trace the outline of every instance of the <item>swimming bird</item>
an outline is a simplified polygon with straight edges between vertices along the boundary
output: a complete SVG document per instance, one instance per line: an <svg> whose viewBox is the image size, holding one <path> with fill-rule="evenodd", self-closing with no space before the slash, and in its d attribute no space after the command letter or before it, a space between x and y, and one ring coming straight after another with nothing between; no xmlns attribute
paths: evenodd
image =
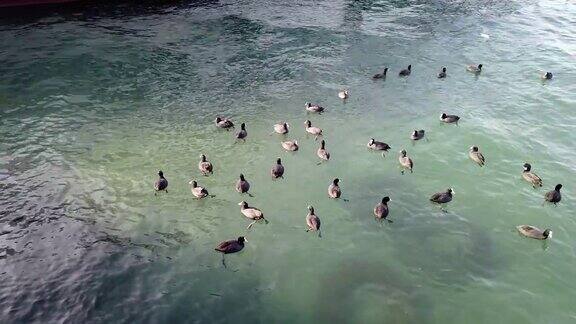
<svg viewBox="0 0 576 324"><path fill-rule="evenodd" d="M449 203L453 198L454 191L451 187L444 192L441 192L433 194L430 198L429 200L432 202L440 205Z"/></svg>
<svg viewBox="0 0 576 324"><path fill-rule="evenodd" d="M552 72L547 72L540 77L544 80L550 80L554 77L553 76Z"/></svg>
<svg viewBox="0 0 576 324"><path fill-rule="evenodd" d="M479 65L468 65L467 67L467 71L472 73L479 74L481 73L483 65L481 64L477 64Z"/></svg>
<svg viewBox="0 0 576 324"><path fill-rule="evenodd" d="M376 219L380 220L385 219L390 223L392 223L392 221L387 219L387 217L389 214L389 210L388 203L391 199L387 196L382 198L381 202L375 206L373 212Z"/></svg>
<svg viewBox="0 0 576 324"><path fill-rule="evenodd" d="M446 113L442 113L439 120L445 123L458 123L458 122L460 119L460 117L456 115L447 115Z"/></svg>
<svg viewBox="0 0 576 324"><path fill-rule="evenodd" d="M531 170L531 165L528 163L523 164L524 170L522 173L522 177L528 182L531 183L534 188L538 187L542 187L542 179L537 175L533 172Z"/></svg>
<svg viewBox="0 0 576 324"><path fill-rule="evenodd" d="M386 78L387 73L388 71L388 67L384 68L384 69L382 73L380 73L374 74L372 78L375 79L382 79Z"/></svg>
<svg viewBox="0 0 576 324"><path fill-rule="evenodd" d="M305 107L305 109L309 112L317 113L321 113L325 111L324 107L320 106L316 104L312 104L308 102L306 102Z"/></svg>
<svg viewBox="0 0 576 324"><path fill-rule="evenodd" d="M561 195L560 191L562 187L562 184L557 184L554 190L550 191L545 194L545 201L556 204L561 201L562 196Z"/></svg>
<svg viewBox="0 0 576 324"><path fill-rule="evenodd" d="M469 155L470 159L471 159L475 162L480 166L484 166L485 164L485 158L481 152L479 152L479 148L477 146L474 146L470 147Z"/></svg>
<svg viewBox="0 0 576 324"><path fill-rule="evenodd" d="M279 178L283 178L284 170L284 166L282 165L281 158L277 158L276 163L272 168L270 172L272 177L272 178L276 179Z"/></svg>
<svg viewBox="0 0 576 324"><path fill-rule="evenodd" d="M198 164L198 168L203 175L206 176L210 173L211 174L213 174L213 165L208 161L207 160L205 155L203 154L200 156L201 160Z"/></svg>
<svg viewBox="0 0 576 324"><path fill-rule="evenodd" d="M201 187L197 185L197 181L193 180L188 183L191 185L191 191L194 197L198 199L201 199L210 196L207 190L203 187Z"/></svg>
<svg viewBox="0 0 576 324"><path fill-rule="evenodd" d="M315 209L311 206L307 206L309 211L306 217L306 223L308 227L307 231L305 232L314 231L318 232L318 236L321 237L320 226L321 228L321 222L319 218L315 213Z"/></svg>
<svg viewBox="0 0 576 324"><path fill-rule="evenodd" d="M304 124L305 124L305 128L306 132L310 134L315 135L315 139L316 141L319 136L322 136L322 129L314 126L313 127L310 120L306 120Z"/></svg>
<svg viewBox="0 0 576 324"><path fill-rule="evenodd" d="M391 148L388 144L383 142L377 141L373 138L372 137L367 145L367 146L369 149L379 151L385 151L383 152L382 152L382 156L385 157L384 152L386 152Z"/></svg>
<svg viewBox="0 0 576 324"><path fill-rule="evenodd" d="M328 161L330 158L330 154L325 148L325 140L323 140L322 139L320 148L317 151L317 155L321 160Z"/></svg>
<svg viewBox="0 0 576 324"><path fill-rule="evenodd" d="M411 65L408 65L407 69L404 69L399 72L399 76L409 76L411 73Z"/></svg>
<svg viewBox="0 0 576 324"><path fill-rule="evenodd" d="M251 196L248 192L250 188L250 186L249 182L245 180L245 178L243 174L240 174L240 175L235 188L237 192L242 193L248 193L249 196Z"/></svg>
<svg viewBox="0 0 576 324"><path fill-rule="evenodd" d="M155 181L154 187L155 191L155 195L160 191L164 191L167 193L168 193L167 189L168 185L168 182L164 175L162 171L158 171L158 173L159 179Z"/></svg>
<svg viewBox="0 0 576 324"><path fill-rule="evenodd" d="M282 123L275 124L273 127L275 132L279 134L287 134L289 131L289 125L285 122L280 122Z"/></svg>
<svg viewBox="0 0 576 324"><path fill-rule="evenodd" d="M246 229L250 229L257 221L262 220L267 224L269 223L267 219L264 218L264 214L263 213L260 209L253 207L248 206L248 202L243 201L238 204L241 206L241 213L246 217L254 221L248 225Z"/></svg>
<svg viewBox="0 0 576 324"><path fill-rule="evenodd" d="M553 233L550 229L546 229L543 231L540 229L536 227L529 225L520 225L516 227L519 232L519 233L527 237L540 240L545 240L551 238Z"/></svg>
<svg viewBox="0 0 576 324"><path fill-rule="evenodd" d="M281 143L282 147L287 151L296 151L299 149L298 142L297 140L290 140L282 142Z"/></svg>
<svg viewBox="0 0 576 324"><path fill-rule="evenodd" d="M399 162L402 168L402 169L401 173L404 174L404 170L407 169L411 172L409 173L413 173L413 162L411 158L407 156L407 152L405 150L401 150L400 153Z"/></svg>
<svg viewBox="0 0 576 324"><path fill-rule="evenodd" d="M328 189L328 196L335 199L340 198L341 194L341 191L339 185L339 179L337 178L335 178L329 186Z"/></svg>
<svg viewBox="0 0 576 324"><path fill-rule="evenodd" d="M423 138L424 138L425 134L425 130L414 130L411 135L410 138L413 140L419 140Z"/></svg>
<svg viewBox="0 0 576 324"><path fill-rule="evenodd" d="M227 254L235 253L240 252L244 247L246 241L247 243L247 240L243 237L239 237L235 240L231 240L225 241L219 243L215 250L222 253L222 263L225 269L227 267L225 261L224 255Z"/></svg>
<svg viewBox="0 0 576 324"><path fill-rule="evenodd" d="M338 96L339 98L344 100L349 98L349 94L347 90L343 90L338 92Z"/></svg>
<svg viewBox="0 0 576 324"><path fill-rule="evenodd" d="M447 71L446 67L443 67L440 73L438 73L437 78L446 78L447 76L447 72L445 71Z"/></svg>
<svg viewBox="0 0 576 324"><path fill-rule="evenodd" d="M234 127L234 125L232 121L226 118L218 117L217 118L216 116L215 123L217 127L229 130L229 129Z"/></svg>
<svg viewBox="0 0 576 324"><path fill-rule="evenodd" d="M224 254L236 253L240 251L244 248L245 242L247 242L247 240L243 237L239 237L235 240L230 240L219 243L215 250Z"/></svg>
<svg viewBox="0 0 576 324"><path fill-rule="evenodd" d="M242 123L241 126L241 130L238 132L237 132L235 136L236 140L241 140L245 141L246 138L248 134L246 130L245 123Z"/></svg>

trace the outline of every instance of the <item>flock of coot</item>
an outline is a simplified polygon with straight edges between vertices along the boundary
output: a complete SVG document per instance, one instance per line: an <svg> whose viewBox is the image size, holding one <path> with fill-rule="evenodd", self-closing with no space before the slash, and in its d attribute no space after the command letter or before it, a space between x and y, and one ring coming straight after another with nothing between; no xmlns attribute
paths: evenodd
<svg viewBox="0 0 576 324"><path fill-rule="evenodd" d="M258 221L268 222L261 210L249 205L245 200L239 203L241 213L252 221L246 229L250 229ZM536 239L544 240L552 237L552 231L548 229L542 230L536 227L528 225L519 225L516 229L525 236ZM233 253L241 251L247 241L244 236L233 240L223 241L214 249L224 254ZM305 219L307 232L312 231L317 233L321 238L321 222L313 206L308 206L308 213ZM384 197L373 209L374 216L378 219L393 222L388 218L390 197ZM429 200L441 206L452 201L455 192L451 187L446 190L433 194ZM524 163L522 177L534 187L542 187L542 179L532 171L530 164ZM414 163L405 150L401 150L399 160L402 174L406 171L413 172ZM196 180L190 181L192 195L197 199L212 197L206 188L199 186ZM562 185L558 184L555 188L544 195L545 202L556 204L561 201L562 196L560 192ZM205 176L211 175L214 171L212 163L202 153L198 167L199 171ZM477 146L471 146L469 153L470 159L481 167L485 165L486 159ZM391 147L386 143L371 138L367 145L370 150L382 151L382 157ZM251 196L249 192L250 184L241 173L234 189L239 193ZM163 191L168 192L168 182L162 171L158 171L159 178L154 185L155 193ZM306 120L304 124L306 133L314 136L315 140L323 136L321 128L312 125L311 120ZM328 197L338 200L341 196L338 177L328 186ZM282 178L284 173L284 167L279 157L270 171L271 177L275 179ZM330 160L330 154L326 148L326 142L322 140L316 153L321 162ZM229 130L235 127L232 120L217 116L215 123L218 128ZM460 119L460 116L442 113L439 121L450 124L457 124ZM297 140L288 140L280 142L285 151L297 151L299 148ZM307 102L304 107L307 112L320 114L325 111L324 107ZM274 132L280 134L288 134L290 125L284 122L273 125ZM241 123L239 131L235 133L235 139L245 141L248 135L245 123ZM411 140L417 141L425 138L425 130L414 130L410 136ZM483 64L466 66L467 71L479 75L482 71ZM412 66L408 64L407 69L403 69L397 74L401 77L408 77L412 71ZM372 76L374 80L385 79L388 72L387 66L383 71ZM342 90L337 94L340 99L345 100L349 98L348 90ZM447 77L447 68L443 66L437 77L441 79ZM550 80L554 76L550 71L540 77L544 80Z"/></svg>

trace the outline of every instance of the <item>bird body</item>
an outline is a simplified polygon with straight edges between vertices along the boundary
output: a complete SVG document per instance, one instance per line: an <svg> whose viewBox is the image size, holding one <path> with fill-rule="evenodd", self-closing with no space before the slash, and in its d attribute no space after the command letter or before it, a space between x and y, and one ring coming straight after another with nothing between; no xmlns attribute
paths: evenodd
<svg viewBox="0 0 576 324"><path fill-rule="evenodd" d="M402 173L404 173L404 169L406 169L410 171L412 174L413 170L413 162L411 158L407 156L407 152L405 150L401 150L403 151L400 151L399 162L402 168L403 168Z"/></svg>
<svg viewBox="0 0 576 324"><path fill-rule="evenodd" d="M407 65L409 66L407 68L402 70L399 72L399 76L409 76L411 73L411 65Z"/></svg>
<svg viewBox="0 0 576 324"><path fill-rule="evenodd" d="M253 207L248 206L248 202L243 201L238 204L241 206L241 213L246 217L254 221L248 225L246 229L250 229L256 222L260 220L264 220L265 223L268 224L268 220L264 218L264 214L263 213L260 209Z"/></svg>
<svg viewBox="0 0 576 324"><path fill-rule="evenodd" d="M367 145L367 147L370 149L380 151L387 151L391 148L388 144L383 142L377 141L373 138L372 137Z"/></svg>
<svg viewBox="0 0 576 324"><path fill-rule="evenodd" d="M245 141L246 138L248 134L246 130L245 123L242 123L241 125L241 129L240 131L236 133L235 137L237 140L241 140Z"/></svg>
<svg viewBox="0 0 576 324"><path fill-rule="evenodd" d="M524 171L522 172L522 176L527 182L531 183L534 188L538 187L542 187L542 180L538 175L531 171L531 165L525 162L524 167Z"/></svg>
<svg viewBox="0 0 576 324"><path fill-rule="evenodd" d="M341 194L341 191L339 185L339 179L337 178L333 180L333 182L329 185L328 190L328 196L335 199L340 198Z"/></svg>
<svg viewBox="0 0 576 324"><path fill-rule="evenodd" d="M536 227L529 225L519 225L516 229L520 232L519 233L527 237L540 240L545 240L551 238L553 233L550 229L542 230Z"/></svg>
<svg viewBox="0 0 576 324"><path fill-rule="evenodd" d="M349 98L349 94L347 90L343 90L339 92L338 91L338 96L339 98L344 100Z"/></svg>
<svg viewBox="0 0 576 324"><path fill-rule="evenodd" d="M289 125L285 122L280 122L282 123L275 124L273 127L275 132L279 134L287 134L289 131Z"/></svg>
<svg viewBox="0 0 576 324"><path fill-rule="evenodd" d="M387 73L388 69L388 67L384 68L384 69L382 73L380 73L374 74L372 78L375 79L382 79L386 78Z"/></svg>
<svg viewBox="0 0 576 324"><path fill-rule="evenodd" d="M325 148L325 142L326 141L322 140L320 148L317 151L317 156L322 160L328 161L330 158L330 154Z"/></svg>
<svg viewBox="0 0 576 324"><path fill-rule="evenodd" d="M320 136L322 136L322 129L314 126L312 126L311 121L307 120L305 122L305 128L306 132L312 135L315 135L315 139L316 139Z"/></svg>
<svg viewBox="0 0 576 324"><path fill-rule="evenodd" d="M249 183L245 178L243 174L240 174L240 175L235 188L237 192L242 193L246 193L248 192L250 188L250 184Z"/></svg>
<svg viewBox="0 0 576 324"><path fill-rule="evenodd" d="M312 206L308 206L309 213L307 214L306 219L306 223L308 227L307 232L310 231L317 231L320 237L320 234L321 222L319 218L315 213L314 209Z"/></svg>
<svg viewBox="0 0 576 324"><path fill-rule="evenodd" d="M309 112L320 113L324 112L325 108L316 104L312 104L308 102L305 105L305 109Z"/></svg>
<svg viewBox="0 0 576 324"><path fill-rule="evenodd" d="M467 71L473 73L477 74L481 73L483 65L481 64L477 64L479 65L468 65L467 67Z"/></svg>
<svg viewBox="0 0 576 324"><path fill-rule="evenodd" d="M545 201L556 204L561 201L562 196L560 192L562 186L561 184L557 184L554 190L550 191L545 194Z"/></svg>
<svg viewBox="0 0 576 324"><path fill-rule="evenodd" d="M205 155L203 154L202 153L200 162L198 164L198 168L203 175L208 175L209 173L212 174L213 172L213 165L208 161L207 160Z"/></svg>
<svg viewBox="0 0 576 324"><path fill-rule="evenodd" d="M241 213L246 217L253 220L257 220L264 219L264 215L262 211L260 209L253 207L248 206L247 202L243 201L238 204L241 206Z"/></svg>
<svg viewBox="0 0 576 324"><path fill-rule="evenodd" d="M481 152L480 152L478 147L477 146L473 146L472 148L471 146L469 153L469 157L480 166L484 166L485 164L485 158Z"/></svg>
<svg viewBox="0 0 576 324"><path fill-rule="evenodd" d="M425 134L425 130L414 130L411 135L410 138L413 140L419 140L423 138L424 138Z"/></svg>
<svg viewBox="0 0 576 324"><path fill-rule="evenodd" d="M168 182L166 178L164 176L162 171L159 171L158 173L159 179L155 181L154 188L156 192L163 191L164 191L167 193Z"/></svg>
<svg viewBox="0 0 576 324"><path fill-rule="evenodd" d="M244 237L240 237L236 240L230 240L219 243L215 250L224 254L227 254L239 252L243 249L246 241Z"/></svg>
<svg viewBox="0 0 576 324"><path fill-rule="evenodd" d="M553 78L553 74L551 72L547 72L540 77L544 80L551 80Z"/></svg>
<svg viewBox="0 0 576 324"><path fill-rule="evenodd" d="M449 115L445 113L442 113L439 120L445 123L458 123L458 122L460 119L460 117L456 115Z"/></svg>
<svg viewBox="0 0 576 324"><path fill-rule="evenodd" d="M234 127L234 123L230 120L226 118L218 117L216 117L215 122L216 126L220 128L227 129L233 128Z"/></svg>
<svg viewBox="0 0 576 324"><path fill-rule="evenodd" d="M430 197L430 201L434 203L441 204L445 204L450 202L453 198L454 191L451 187L444 192L435 193L435 194Z"/></svg>
<svg viewBox="0 0 576 324"><path fill-rule="evenodd" d="M197 181L193 180L189 182L191 186L191 191L194 197L200 199L204 198L210 195L209 194L207 190L207 189L197 185Z"/></svg>
<svg viewBox="0 0 576 324"><path fill-rule="evenodd" d="M296 151L299 149L298 142L295 140L291 140L287 141L281 142L282 147L287 151Z"/></svg>
<svg viewBox="0 0 576 324"><path fill-rule="evenodd" d="M447 76L447 71L446 67L443 67L441 71L441 72L438 73L437 78L441 78L440 79L448 77Z"/></svg>
<svg viewBox="0 0 576 324"><path fill-rule="evenodd" d="M386 219L389 214L389 209L388 205L387 205L390 200L390 198L388 197L384 197L381 201L380 203L375 206L373 211L374 215L377 219Z"/></svg>
<svg viewBox="0 0 576 324"><path fill-rule="evenodd" d="M271 171L270 171L272 178L276 179L278 178L282 178L283 176L284 171L284 167L281 162L281 158L277 158L276 164L272 167Z"/></svg>

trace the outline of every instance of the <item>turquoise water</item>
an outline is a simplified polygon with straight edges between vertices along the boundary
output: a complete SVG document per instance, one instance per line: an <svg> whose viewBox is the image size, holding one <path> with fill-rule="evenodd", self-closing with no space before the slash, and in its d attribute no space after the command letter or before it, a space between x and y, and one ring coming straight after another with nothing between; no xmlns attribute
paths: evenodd
<svg viewBox="0 0 576 324"><path fill-rule="evenodd" d="M576 6L570 1L326 1L305 2L226 1L161 7L114 7L56 12L24 19L3 18L0 24L0 269L0 322L29 323L201 323L253 322L442 323L569 323L576 322L574 208L576 73ZM218 131L212 122L219 114L247 124L248 141L235 145L232 132ZM317 142L303 133L305 119L323 128L331 161L317 166ZM272 125L283 119L292 125L288 138L298 139L301 147L295 154L282 151L279 135L270 136ZM242 235L250 240L240 254L226 256L227 270L213 249L218 243ZM514 228L523 223L554 230L554 238L547 243L520 237ZM263 210L270 224L257 224L250 230L237 205L242 199ZM430 194L453 186L456 194L445 214L427 201ZM305 231L306 205L313 205L322 221L322 239ZM390 224L374 221L372 208L384 195L390 196ZM525 161L544 179L544 188L534 189L519 177ZM414 174L400 175L396 153L404 147L415 162ZM563 201L556 207L542 205L544 192L563 182ZM200 201L192 199L188 181L195 179L217 197ZM152 187L160 168L170 182L169 193L154 197ZM239 172L247 175L254 197L241 196L233 190ZM340 178L345 202L328 199L326 190L334 176ZM371 136L393 146L385 158L365 147ZM196 167L201 153L216 165L214 176L201 177ZM478 145L488 161L482 169L468 159L468 147ZM269 171L278 156L284 160L285 180L271 181ZM304 102L318 102L328 109L322 116L305 114ZM442 111L463 117L458 126L440 124L437 118ZM426 129L428 140L412 144L408 137L413 129ZM484 63L484 70L478 78L465 71L466 64ZM386 81L370 80L385 66L392 68ZM412 76L400 80L396 73L412 63ZM349 89L351 97L345 104L337 98L338 90ZM442 66L448 66L448 79L438 81L435 76ZM551 70L556 78L543 84L538 75Z"/></svg>

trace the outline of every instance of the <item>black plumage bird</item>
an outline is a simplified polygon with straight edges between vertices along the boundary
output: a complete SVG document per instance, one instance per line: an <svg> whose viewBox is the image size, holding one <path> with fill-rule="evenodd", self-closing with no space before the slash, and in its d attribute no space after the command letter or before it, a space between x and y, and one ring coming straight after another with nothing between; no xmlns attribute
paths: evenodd
<svg viewBox="0 0 576 324"><path fill-rule="evenodd" d="M162 171L158 171L158 173L159 179L155 181L154 187L155 191L155 195L160 191L164 191L167 193L168 193L167 189L168 185L168 182L164 175Z"/></svg>
<svg viewBox="0 0 576 324"><path fill-rule="evenodd" d="M545 201L556 204L561 201L562 196L560 192L561 188L562 188L562 184L557 184L554 190L550 191L545 194Z"/></svg>
<svg viewBox="0 0 576 324"><path fill-rule="evenodd" d="M409 66L407 68L402 70L399 72L399 76L409 76L411 73L411 65L407 65Z"/></svg>
<svg viewBox="0 0 576 324"><path fill-rule="evenodd" d="M283 178L284 171L284 167L282 164L281 158L277 158L276 163L272 168L270 172L272 177L272 178L276 179L279 178Z"/></svg>
<svg viewBox="0 0 576 324"><path fill-rule="evenodd" d="M226 268L227 268L225 261L224 255L227 254L235 253L239 252L244 248L245 244L248 241L243 237L239 237L235 240L230 240L219 243L215 250L221 253L222 253L222 263L225 269Z"/></svg>
<svg viewBox="0 0 576 324"><path fill-rule="evenodd" d="M235 187L236 191L240 193L248 193L249 196L252 196L248 192L250 188L250 184L249 183L245 178L243 174L240 174L240 175Z"/></svg>
<svg viewBox="0 0 576 324"><path fill-rule="evenodd" d="M245 123L242 123L241 126L241 130L238 132L237 132L235 136L236 140L241 140L245 141L246 138L248 134L246 130L246 128Z"/></svg>
<svg viewBox="0 0 576 324"><path fill-rule="evenodd" d="M382 73L380 73L374 74L372 78L375 79L382 79L386 78L387 73L388 71L388 67L384 68L384 69Z"/></svg>
<svg viewBox="0 0 576 324"><path fill-rule="evenodd" d="M375 206L373 212L376 219L381 220L385 219L390 223L392 223L392 221L387 219L387 217L389 214L389 210L388 203L391 199L387 196L382 198L381 202Z"/></svg>
<svg viewBox="0 0 576 324"><path fill-rule="evenodd" d="M438 73L437 78L441 78L440 79L448 77L447 76L447 71L446 67L443 67L440 73Z"/></svg>
<svg viewBox="0 0 576 324"><path fill-rule="evenodd" d="M419 140L423 138L424 138L425 134L425 130L414 130L411 135L410 138L413 140Z"/></svg>
<svg viewBox="0 0 576 324"><path fill-rule="evenodd" d="M454 191L451 187L444 192L441 192L433 194L430 198L430 199L433 203L442 204L446 204L452 201L453 197Z"/></svg>
<svg viewBox="0 0 576 324"><path fill-rule="evenodd" d="M458 122L460 119L460 117L456 115L449 115L445 113L442 113L439 120L445 123L458 123Z"/></svg>

